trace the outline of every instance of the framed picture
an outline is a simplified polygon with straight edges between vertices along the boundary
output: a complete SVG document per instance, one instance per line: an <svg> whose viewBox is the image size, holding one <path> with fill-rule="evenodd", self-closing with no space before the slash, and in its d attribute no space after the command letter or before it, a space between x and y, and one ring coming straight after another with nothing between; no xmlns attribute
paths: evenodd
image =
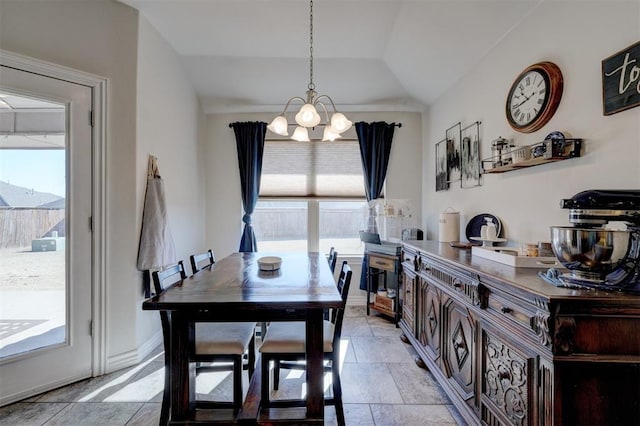
<svg viewBox="0 0 640 426"><path fill-rule="evenodd" d="M447 162L447 148L446 139L437 143L435 147L435 156L436 162L435 166L436 178L436 191L441 191L449 189L449 184Z"/></svg>
<svg viewBox="0 0 640 426"><path fill-rule="evenodd" d="M461 188L470 188L480 186L481 168L479 144L479 128L481 123L478 121L462 129L461 134L461 155L460 159L461 181Z"/></svg>
<svg viewBox="0 0 640 426"><path fill-rule="evenodd" d="M446 130L446 140L447 162L447 171L449 182L455 182L461 180L461 164L460 160L461 146L461 123L459 122L453 126Z"/></svg>
<svg viewBox="0 0 640 426"><path fill-rule="evenodd" d="M638 65L640 62L640 41L604 59L602 63L603 115L609 115L635 107L640 105L640 89L637 84L638 75L640 72Z"/></svg>

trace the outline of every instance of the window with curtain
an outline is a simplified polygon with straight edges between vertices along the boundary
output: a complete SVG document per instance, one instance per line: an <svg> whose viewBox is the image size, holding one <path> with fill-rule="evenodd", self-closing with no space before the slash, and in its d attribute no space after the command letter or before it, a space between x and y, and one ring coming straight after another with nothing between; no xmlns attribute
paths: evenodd
<svg viewBox="0 0 640 426"><path fill-rule="evenodd" d="M298 142L286 140L278 141L270 140L265 143L259 201L253 216L253 225L261 251L291 251L308 250L326 253L334 246L341 256L362 254L364 248L360 241L358 231L366 228L367 207L359 145L356 140Z"/></svg>
<svg viewBox="0 0 640 426"><path fill-rule="evenodd" d="M337 197L364 198L365 196L359 146L357 141L344 141L326 142L316 141L308 142L286 141L265 141L260 197Z"/></svg>

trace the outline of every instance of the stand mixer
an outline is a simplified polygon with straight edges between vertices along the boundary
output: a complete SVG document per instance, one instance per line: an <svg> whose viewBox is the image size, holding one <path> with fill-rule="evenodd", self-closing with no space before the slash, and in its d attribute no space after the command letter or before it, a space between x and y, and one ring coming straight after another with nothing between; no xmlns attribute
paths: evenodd
<svg viewBox="0 0 640 426"><path fill-rule="evenodd" d="M552 249L557 258L571 272L558 275L559 280L569 286L582 286L608 290L618 290L640 292L640 190L587 190L561 201L561 208L570 209L569 219L573 226L551 226ZM608 229L604 226L611 222L624 222L626 230Z"/></svg>

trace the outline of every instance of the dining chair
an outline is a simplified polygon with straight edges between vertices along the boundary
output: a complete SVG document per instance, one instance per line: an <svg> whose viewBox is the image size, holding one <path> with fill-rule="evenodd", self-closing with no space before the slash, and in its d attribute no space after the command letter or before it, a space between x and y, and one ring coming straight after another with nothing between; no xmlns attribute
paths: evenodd
<svg viewBox="0 0 640 426"><path fill-rule="evenodd" d="M305 322L273 322L269 328L259 350L261 354L261 392L262 404L266 407L293 406L304 406L305 400L296 400L270 401L269 367L273 360L273 390L278 390L280 368L295 369L304 369L306 364L299 362L305 360ZM323 333L324 371L332 373L332 382L333 398L325 398L325 404L335 406L337 420L339 425L345 425L341 384L339 371L340 343L344 315L352 274L351 269L348 265L347 261L343 261L341 271L336 285L342 297L342 303L340 307L333 310L329 319L323 321Z"/></svg>
<svg viewBox="0 0 640 426"><path fill-rule="evenodd" d="M232 359L235 363L237 354L242 349L241 368L249 370L249 378L252 378L255 368L255 334L256 322L235 322L233 323L196 323L196 342L198 337L198 329L205 327L217 327L217 332L216 337L219 343L218 347L211 347L205 353L204 358L209 358L209 353L216 353L218 360L222 360L223 356L227 355L228 345L235 341ZM212 266L215 262L215 257L211 249L205 252L194 254L190 256L190 261L194 275L203 269ZM234 366L234 373L237 377L234 378L234 394L239 392L240 400L242 395L241 371ZM204 366L199 364L195 371L218 371L221 369L216 366ZM248 360L246 366L242 360L245 356ZM197 350L195 358L201 358ZM239 343L245 343L241 349ZM205 362L209 360L205 359L201 360ZM239 389L235 388L237 383Z"/></svg>
<svg viewBox="0 0 640 426"><path fill-rule="evenodd" d="M330 268L333 274L335 272L335 268L337 260L338 254L334 247L331 247L330 250L328 257L328 261Z"/></svg>
<svg viewBox="0 0 640 426"><path fill-rule="evenodd" d="M200 270L204 268L209 267L215 263L215 256L210 248L207 252L196 254L190 256L190 261L192 268L194 274ZM264 322L260 322L259 327L257 332L260 337L265 333L266 329L266 325Z"/></svg>
<svg viewBox="0 0 640 426"><path fill-rule="evenodd" d="M333 246L330 249L327 259L332 275L335 273L335 268L337 260L338 254L338 253ZM325 310L323 318L328 321L329 317L329 310Z"/></svg>
<svg viewBox="0 0 640 426"><path fill-rule="evenodd" d="M194 274L203 268L211 266L215 263L215 257L211 249L203 253L195 254L190 256L190 261L193 273Z"/></svg>
<svg viewBox="0 0 640 426"><path fill-rule="evenodd" d="M189 351L189 361L198 363L195 375L207 371L233 370L233 401L210 401L196 400L196 408L232 408L236 411L240 409L242 404L242 363L243 355L249 347L249 378L253 375L255 364L255 344L254 335L255 323L196 323L195 330L195 341L193 347ZM165 355L165 383L161 408L160 425L166 425L169 419L170 399L170 381L169 360L171 335L170 330L171 323L170 312L160 310L160 314L163 334L163 343ZM183 262L171 265L160 271L154 271L152 276L156 297L171 287L182 284L187 277ZM200 366L204 362L224 362L227 364L214 366Z"/></svg>

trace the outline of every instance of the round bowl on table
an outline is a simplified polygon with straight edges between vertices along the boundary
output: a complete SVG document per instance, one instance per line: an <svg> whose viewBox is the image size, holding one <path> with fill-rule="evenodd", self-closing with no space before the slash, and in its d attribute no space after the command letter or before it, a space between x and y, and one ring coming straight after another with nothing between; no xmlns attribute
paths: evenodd
<svg viewBox="0 0 640 426"><path fill-rule="evenodd" d="M260 258L257 260L260 270L265 271L275 271L280 269L282 262L282 258L275 256L266 256Z"/></svg>

